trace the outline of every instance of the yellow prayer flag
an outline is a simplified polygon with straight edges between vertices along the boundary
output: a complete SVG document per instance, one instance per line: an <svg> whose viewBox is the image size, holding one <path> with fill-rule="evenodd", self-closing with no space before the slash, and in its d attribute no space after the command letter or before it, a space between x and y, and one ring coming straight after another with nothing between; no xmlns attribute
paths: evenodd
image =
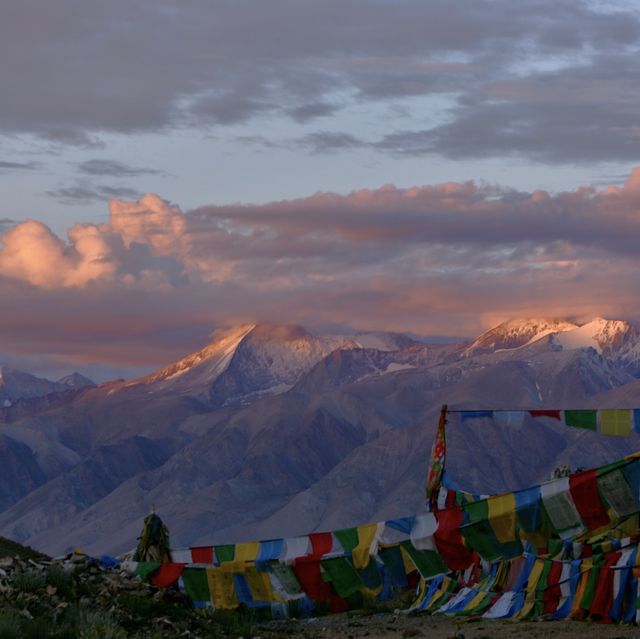
<svg viewBox="0 0 640 639"><path fill-rule="evenodd" d="M526 591L527 592L524 605L514 616L519 617L526 618L535 604L536 586L543 572L545 564L544 560L536 559L528 579Z"/></svg>
<svg viewBox="0 0 640 639"><path fill-rule="evenodd" d="M509 572L509 566L508 562L500 562L499 566L492 584L492 590L500 591L504 591L504 586L508 578Z"/></svg>
<svg viewBox="0 0 640 639"><path fill-rule="evenodd" d="M233 561L225 562L220 565L217 569L223 572L235 574L238 573L242 574L246 571L248 564L243 561L237 561Z"/></svg>
<svg viewBox="0 0 640 639"><path fill-rule="evenodd" d="M635 534L640 526L639 517L637 512L626 519L622 523L618 524L617 529L620 536L619 538L622 538L626 536L631 536ZM610 518L614 521L616 519L613 517Z"/></svg>
<svg viewBox="0 0 640 639"><path fill-rule="evenodd" d="M549 538L542 533L537 531L531 532L526 532L520 529L520 536L523 541L527 541L531 543L535 548L542 548L546 546Z"/></svg>
<svg viewBox="0 0 640 639"><path fill-rule="evenodd" d="M214 568L207 568L207 579L210 593L211 601L215 609L232 609L239 606L234 585L233 574Z"/></svg>
<svg viewBox="0 0 640 639"><path fill-rule="evenodd" d="M487 500L488 510L488 519L499 543L508 543L516 540L516 536L515 526L516 520L516 507L515 496L512 492L507 494L491 497Z"/></svg>
<svg viewBox="0 0 640 639"><path fill-rule="evenodd" d="M591 568L592 568L592 558L585 558L581 564L581 573L574 597L572 608L568 618L573 619L577 618L582 619L584 614L580 606L589 581Z"/></svg>
<svg viewBox="0 0 640 639"><path fill-rule="evenodd" d="M471 600L464 608L465 611L470 611L480 605L486 597L488 593L480 591Z"/></svg>
<svg viewBox="0 0 640 639"><path fill-rule="evenodd" d="M406 574L409 574L415 570L416 570L416 567L410 556L407 552L404 547L401 546L400 549L403 562L404 569Z"/></svg>
<svg viewBox="0 0 640 639"><path fill-rule="evenodd" d="M254 601L266 602L270 602L274 600L274 596L269 573L265 572L259 572L255 569L250 569L245 573L245 577Z"/></svg>
<svg viewBox="0 0 640 639"><path fill-rule="evenodd" d="M612 410L599 410L599 416L600 428L599 430L601 434L619 436L629 436L631 431L632 417L632 410L628 409L616 409Z"/></svg>
<svg viewBox="0 0 640 639"><path fill-rule="evenodd" d="M367 525L357 527L358 537L358 545L353 549L352 554L353 564L355 568L359 569L366 568L370 562L371 548L375 538L377 530L377 524L371 524Z"/></svg>
<svg viewBox="0 0 640 639"><path fill-rule="evenodd" d="M445 576L439 589L435 593L430 603L426 608L427 611L432 610L436 610L439 608L440 600L447 597L450 593L451 578Z"/></svg>
<svg viewBox="0 0 640 639"><path fill-rule="evenodd" d="M260 548L260 542L245 542L236 544L235 551L235 561L254 561L258 555Z"/></svg>

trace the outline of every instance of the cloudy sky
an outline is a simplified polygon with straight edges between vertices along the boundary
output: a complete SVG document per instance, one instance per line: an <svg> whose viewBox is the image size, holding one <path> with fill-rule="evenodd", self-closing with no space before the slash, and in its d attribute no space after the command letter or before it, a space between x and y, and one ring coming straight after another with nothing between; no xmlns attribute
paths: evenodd
<svg viewBox="0 0 640 639"><path fill-rule="evenodd" d="M0 360L30 371L53 374L75 368L102 378L150 370L201 346L215 326L261 320L296 322L324 330L389 329L428 335L472 335L511 316L563 316L580 321L599 314L639 322L640 154L640 6L634 1L468 0L180 0L24 0L0 6L0 296Z"/></svg>

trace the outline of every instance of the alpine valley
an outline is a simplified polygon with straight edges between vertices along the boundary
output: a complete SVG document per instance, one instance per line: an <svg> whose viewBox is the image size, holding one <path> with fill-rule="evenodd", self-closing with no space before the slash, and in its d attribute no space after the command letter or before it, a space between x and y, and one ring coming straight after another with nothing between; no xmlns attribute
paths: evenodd
<svg viewBox="0 0 640 639"><path fill-rule="evenodd" d="M153 505L171 530L173 547L280 537L349 526L417 513L424 509L424 479L440 406L445 403L454 408L624 408L640 406L640 335L630 323L597 318L581 326L562 320L534 319L507 321L474 339L454 344L435 344L392 333L364 333L346 336L314 335L300 326L248 325L214 333L210 345L144 378L98 385L76 374L53 383L6 367L0 371L0 535L57 555L79 546L88 553L119 553L133 548L144 517ZM640 436L595 438L577 429L544 427L538 433L516 436L490 431L464 437L449 435L448 469L463 487L481 482L491 491L545 479L558 464L597 465L640 449Z"/></svg>

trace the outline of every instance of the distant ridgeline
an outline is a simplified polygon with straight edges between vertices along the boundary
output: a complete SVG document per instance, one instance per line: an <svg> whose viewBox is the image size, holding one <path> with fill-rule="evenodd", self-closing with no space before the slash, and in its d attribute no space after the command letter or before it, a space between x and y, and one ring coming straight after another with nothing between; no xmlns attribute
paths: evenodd
<svg viewBox="0 0 640 639"><path fill-rule="evenodd" d="M640 622L640 562L638 542L640 503L640 452L627 455L593 469L566 473L575 457L568 456L562 468L549 468L556 478L512 491L488 495L458 489L446 460L448 444L461 434L478 436L479 446L510 437L521 441L524 459L529 452L528 442L570 426L582 431L579 440L588 448L597 437L605 444L581 451L585 459L610 456L621 446L628 449L636 443L640 412L636 410L450 411L443 407L427 476L427 499L430 510L421 514L351 528L284 539L172 550L172 563L160 564L125 562L125 567L162 588L177 583L197 606L230 609L243 605L263 609L271 616L284 616L343 610L361 605L365 599L391 600L401 591L419 585L418 596L410 609L442 614L502 618L594 619L603 622ZM499 481L521 480L503 470ZM557 456L548 458L549 464L557 463Z"/></svg>

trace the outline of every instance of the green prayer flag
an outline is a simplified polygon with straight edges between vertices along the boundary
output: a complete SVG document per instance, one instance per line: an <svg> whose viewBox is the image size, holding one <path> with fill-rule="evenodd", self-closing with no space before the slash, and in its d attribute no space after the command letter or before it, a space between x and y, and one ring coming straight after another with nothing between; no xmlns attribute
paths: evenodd
<svg viewBox="0 0 640 639"><path fill-rule="evenodd" d="M161 564L157 562L139 562L133 574L140 577L146 581L160 568Z"/></svg>
<svg viewBox="0 0 640 639"><path fill-rule="evenodd" d="M538 617L542 615L544 608L544 596L548 586L548 576L553 564L553 562L549 559L545 559L543 570L537 583L535 589L535 602L533 612L533 617Z"/></svg>
<svg viewBox="0 0 640 639"><path fill-rule="evenodd" d="M623 459L599 467L595 470L598 477L606 474L612 471L623 467L627 465L629 461Z"/></svg>
<svg viewBox="0 0 640 639"><path fill-rule="evenodd" d="M463 537L467 547L478 552L482 558L488 561L493 561L501 557L499 546L492 529L487 520L479 521L465 525L460 527L460 532Z"/></svg>
<svg viewBox="0 0 640 639"><path fill-rule="evenodd" d="M592 567L584 593L579 605L583 610L590 610L598 583L601 568L601 564L594 563L593 567Z"/></svg>
<svg viewBox="0 0 640 639"><path fill-rule="evenodd" d="M566 425L579 428L587 429L595 431L597 430L597 410L565 410L564 412Z"/></svg>
<svg viewBox="0 0 640 639"><path fill-rule="evenodd" d="M499 558L510 558L522 554L522 546L519 539L504 543L499 542L493 528L489 522L489 503L487 499L482 499L464 504L463 508L469 516L470 524L461 527L460 531L468 545L473 549L478 551L483 558L489 561Z"/></svg>
<svg viewBox="0 0 640 639"><path fill-rule="evenodd" d="M233 561L235 558L235 544L228 544L226 545L218 545L214 547L216 557L219 563Z"/></svg>
<svg viewBox="0 0 640 639"><path fill-rule="evenodd" d="M473 502L469 502L463 505L463 508L468 514L470 522L473 523L488 520L488 503L486 499L481 499Z"/></svg>
<svg viewBox="0 0 640 639"><path fill-rule="evenodd" d="M321 560L322 567L330 577L334 588L339 596L344 598L352 595L363 587L363 582L352 564L343 557Z"/></svg>
<svg viewBox="0 0 640 639"><path fill-rule="evenodd" d="M437 552L430 550L418 550L408 541L404 541L402 545L416 566L419 572L423 578L431 577L443 573L447 573L449 569L442 558Z"/></svg>
<svg viewBox="0 0 640 639"><path fill-rule="evenodd" d="M547 546L548 553L550 557L554 557L562 552L564 547L563 539L557 539L549 538Z"/></svg>
<svg viewBox="0 0 640 639"><path fill-rule="evenodd" d="M190 568L186 567L183 572L182 577L186 593L193 602L210 602L210 594L206 570L205 568Z"/></svg>
<svg viewBox="0 0 640 639"><path fill-rule="evenodd" d="M334 531L334 534L339 541L346 553L348 553L358 546L359 540L357 528L350 528Z"/></svg>

